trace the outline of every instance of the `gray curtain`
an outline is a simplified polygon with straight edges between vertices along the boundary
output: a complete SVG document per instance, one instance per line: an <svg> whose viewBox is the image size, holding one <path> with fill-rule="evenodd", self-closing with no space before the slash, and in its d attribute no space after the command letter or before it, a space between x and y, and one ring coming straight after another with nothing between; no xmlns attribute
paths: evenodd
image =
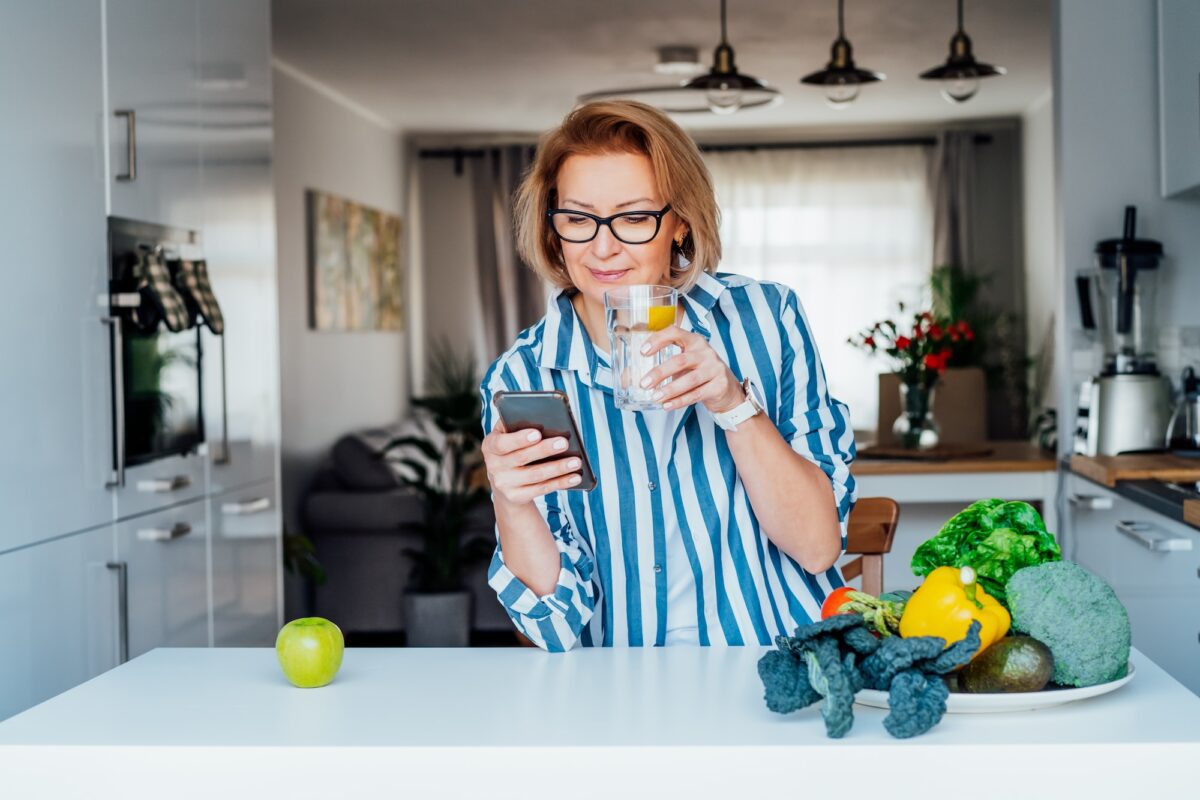
<svg viewBox="0 0 1200 800"><path fill-rule="evenodd" d="M1016 162L1003 164L1001 153L991 152L987 168L983 170L975 140L977 131L944 131L939 134L930 167L930 182L934 215L933 246L934 266L954 266L967 275L986 279L977 302L986 307L987 367L989 382L987 418L989 439L1024 438L1028 426L1024 312L1024 275L1019 253L1020 223L1010 209L997 208L993 198L981 193L997 189L997 169L1018 169ZM987 147L1005 147L998 133Z"/></svg>
<svg viewBox="0 0 1200 800"><path fill-rule="evenodd" d="M545 312L545 290L539 277L521 261L515 249L513 215L513 195L533 156L533 148L526 145L512 145L486 150L482 156L468 161L472 186L472 210L475 225L478 278L481 301L480 311L486 351L484 363L488 363L510 346L520 331L537 321Z"/></svg>
<svg viewBox="0 0 1200 800"><path fill-rule="evenodd" d="M939 134L931 166L932 172L934 223L934 266L952 265L971 270L975 264L971 248L972 197L975 178L974 131L944 131Z"/></svg>

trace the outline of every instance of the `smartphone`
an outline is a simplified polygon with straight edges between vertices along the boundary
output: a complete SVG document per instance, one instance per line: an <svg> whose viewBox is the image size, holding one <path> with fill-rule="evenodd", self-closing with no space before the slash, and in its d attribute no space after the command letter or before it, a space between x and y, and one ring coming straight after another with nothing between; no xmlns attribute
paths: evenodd
<svg viewBox="0 0 1200 800"><path fill-rule="evenodd" d="M538 430L543 438L564 437L567 442L567 449L561 453L532 463L538 463L573 456L580 459L581 482L570 489L589 491L596 486L597 482L581 439L567 396L559 391L499 391L493 394L493 401L505 429L509 432L530 429Z"/></svg>

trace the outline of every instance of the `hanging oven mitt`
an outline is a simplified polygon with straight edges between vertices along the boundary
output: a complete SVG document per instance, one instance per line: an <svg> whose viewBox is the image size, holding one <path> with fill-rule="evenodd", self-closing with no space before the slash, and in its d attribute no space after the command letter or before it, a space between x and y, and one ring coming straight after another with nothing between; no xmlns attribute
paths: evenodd
<svg viewBox="0 0 1200 800"><path fill-rule="evenodd" d="M152 305L159 313L170 331L179 332L189 327L189 315L183 299L173 286L169 272L158 253L151 251L141 251L134 273L138 288L144 299L148 295ZM143 320L135 318L136 323L142 324Z"/></svg>
<svg viewBox="0 0 1200 800"><path fill-rule="evenodd" d="M224 327L223 318L220 307L212 290L205 259L182 259L176 277L176 284L194 307L214 334L222 335Z"/></svg>

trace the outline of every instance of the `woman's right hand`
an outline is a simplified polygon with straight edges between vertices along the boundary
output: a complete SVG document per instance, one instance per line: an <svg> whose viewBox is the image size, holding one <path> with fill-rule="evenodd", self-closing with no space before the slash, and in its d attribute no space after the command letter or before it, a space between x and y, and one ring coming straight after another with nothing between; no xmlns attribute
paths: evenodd
<svg viewBox="0 0 1200 800"><path fill-rule="evenodd" d="M531 463L561 454L567 447L566 438L558 437L543 440L538 430L528 429L507 433L499 424L483 439L481 449L495 499L512 507L523 506L548 493L573 487L580 482L580 461L577 457L559 458L539 464Z"/></svg>

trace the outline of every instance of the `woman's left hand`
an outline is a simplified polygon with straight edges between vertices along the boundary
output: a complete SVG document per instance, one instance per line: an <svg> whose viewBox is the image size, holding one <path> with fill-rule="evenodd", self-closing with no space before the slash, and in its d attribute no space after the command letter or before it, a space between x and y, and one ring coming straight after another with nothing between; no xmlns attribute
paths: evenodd
<svg viewBox="0 0 1200 800"><path fill-rule="evenodd" d="M655 397L662 402L664 409L684 408L700 401L712 414L727 411L742 403L746 396L743 388L729 368L704 337L673 325L651 334L641 351L645 355L650 355L671 344L677 345L684 351L673 356L660 366L647 373L642 383L643 388L659 387ZM661 385L666 378L672 378L669 384Z"/></svg>

